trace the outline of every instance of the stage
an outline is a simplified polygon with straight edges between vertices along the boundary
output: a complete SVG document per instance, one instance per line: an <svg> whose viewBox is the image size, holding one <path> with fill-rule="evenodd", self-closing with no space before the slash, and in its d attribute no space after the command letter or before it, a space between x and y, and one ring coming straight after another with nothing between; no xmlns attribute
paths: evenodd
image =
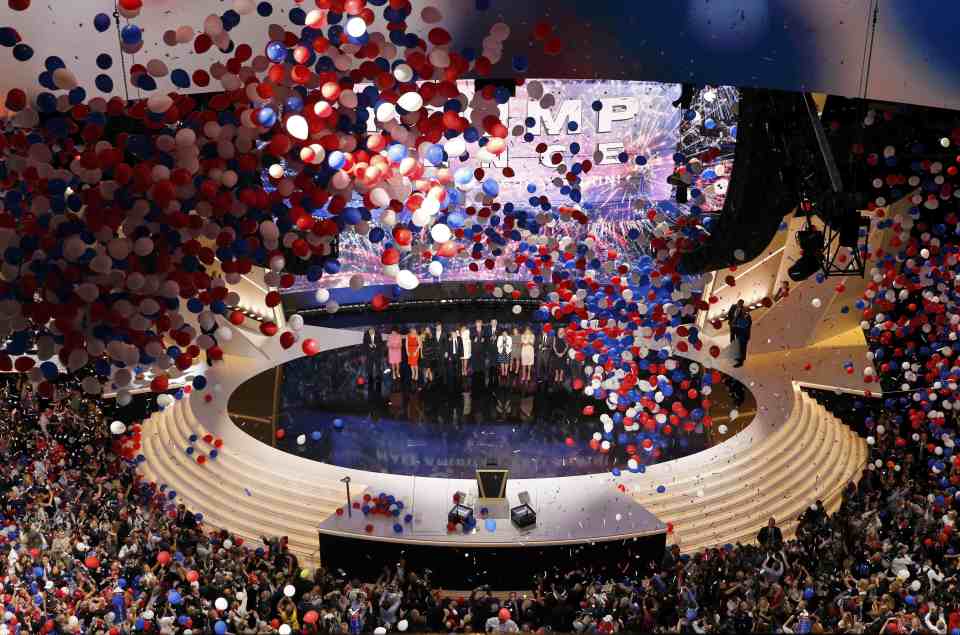
<svg viewBox="0 0 960 635"><path fill-rule="evenodd" d="M515 472L527 476L508 481L506 505L477 503L477 485L470 473L487 457L473 457L440 476L426 474L417 463L391 473L397 463L337 465L309 456L310 443L298 444L298 437L316 432L314 419L273 445L276 436L257 439L257 431L278 429L276 416L230 417L233 397L257 401L264 391L243 384L304 355L299 344L284 350L276 340L237 328L226 361L207 371L210 400L194 394L155 414L144 426L144 476L177 491L178 499L203 513L206 524L226 528L255 545L261 536L288 536L290 548L306 561L331 563L369 553L380 563L391 554L441 562L451 554L475 559L475 566L459 570L462 583L498 559L508 564L521 550L604 547L611 556L635 544L637 563L660 556L664 541L688 550L751 538L771 508L785 519L784 528L791 532L791 520L818 496L833 506L842 487L862 467L865 445L843 426L800 398L797 378L806 359L819 366L805 378L812 383L862 391L862 383L846 375L837 360L863 354L860 344L763 355L735 369L725 355L713 359L707 352L712 343L725 346L724 336L706 340L704 350L673 355L722 372L743 384L756 400L756 416L695 452L650 463L645 470L612 469L604 461L574 474L552 469L531 473L531 456L522 456ZM361 345L362 331L305 326L299 338L316 340L323 354ZM475 507L477 525L467 531L447 526L447 515L458 492ZM510 523L507 510L525 497L538 515L536 526L522 531ZM404 504L396 515L362 514L362 506L382 494ZM198 465L197 454L211 455L205 437L223 440L217 457ZM494 425L522 428L522 423L509 420L472 421L460 427ZM342 478L351 477L350 516ZM784 491L792 482L808 484L787 496ZM376 422L370 421L364 435L376 436ZM580 453L584 436L566 451ZM391 400L395 391L385 387L379 396ZM408 416L402 425L423 425ZM273 382L273 391L282 392L282 384Z"/></svg>

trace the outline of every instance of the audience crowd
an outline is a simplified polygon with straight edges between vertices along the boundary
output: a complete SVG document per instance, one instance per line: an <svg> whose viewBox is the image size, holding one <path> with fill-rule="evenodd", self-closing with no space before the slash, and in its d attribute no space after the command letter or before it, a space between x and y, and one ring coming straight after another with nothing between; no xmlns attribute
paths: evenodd
<svg viewBox="0 0 960 635"><path fill-rule="evenodd" d="M928 439L884 422L874 426L871 461L858 483L847 486L840 509L831 515L818 503L802 515L794 539L785 541L774 520L759 532L757 545L729 545L686 556L673 546L655 564L638 568L627 559L618 571L600 569L588 562L555 562L523 592L496 595L484 587L462 595L432 588L429 571L417 573L401 560L375 580L354 580L348 572L305 568L281 538L263 537L256 545L204 525L203 519L177 502L176 493L141 479L134 467L139 428L133 425L122 435L112 435L97 401L64 390L52 400L38 400L11 380L3 388L0 548L3 611L0 633L190 634L357 633L392 631L439 632L550 630L561 632L741 632L960 633L960 594L957 587L960 541L954 529L960 468L955 460L939 475L929 469Z"/></svg>

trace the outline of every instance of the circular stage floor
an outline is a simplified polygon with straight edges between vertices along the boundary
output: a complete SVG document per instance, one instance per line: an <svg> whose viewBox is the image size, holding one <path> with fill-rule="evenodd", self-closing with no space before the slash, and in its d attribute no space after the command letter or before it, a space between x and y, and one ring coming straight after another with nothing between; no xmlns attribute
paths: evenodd
<svg viewBox="0 0 960 635"><path fill-rule="evenodd" d="M666 435L644 430L605 436L611 444L610 452L597 451L595 435L604 431L597 415L606 409L603 404L572 387L568 368L562 381L555 381L555 368L526 382L513 375L503 380L492 365L484 371L475 362L466 378L442 364L434 381L413 381L404 356L400 379L393 378L386 360L368 367L362 346L351 346L293 360L252 378L232 394L228 410L243 430L283 451L336 466L389 474L452 478L473 478L477 467L492 465L509 469L511 478L559 477L601 473L617 468L627 469L627 461L632 455L641 471L647 466L697 453L730 437L751 422L756 404L748 389L731 377L720 374L720 381L706 380L711 387L709 415L713 420L712 426L696 425L692 430ZM674 358L675 372L691 378L691 386L701 390L705 380L688 359ZM700 405L700 400L674 397L690 411ZM741 414L731 426L728 414L737 407ZM652 356L646 363L663 365L666 361ZM596 415L584 415L584 407L594 406ZM273 402L265 406L262 396L274 394ZM642 450L646 438L652 443L652 450Z"/></svg>

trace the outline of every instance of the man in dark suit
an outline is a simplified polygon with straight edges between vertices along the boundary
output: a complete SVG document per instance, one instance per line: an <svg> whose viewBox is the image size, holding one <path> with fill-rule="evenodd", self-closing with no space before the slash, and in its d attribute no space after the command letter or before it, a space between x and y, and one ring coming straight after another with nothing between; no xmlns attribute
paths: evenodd
<svg viewBox="0 0 960 635"><path fill-rule="evenodd" d="M487 362L486 358L488 350L486 343L486 332L482 320L477 319L475 323L474 327L470 329L471 345L471 361L474 374L479 374L479 385L482 387L486 385L486 380Z"/></svg>
<svg viewBox="0 0 960 635"><path fill-rule="evenodd" d="M547 381L550 369L550 356L552 355L553 341L553 332L541 327L536 337L535 346L535 362L536 378L538 383L543 383Z"/></svg>
<svg viewBox="0 0 960 635"><path fill-rule="evenodd" d="M383 338L379 331L370 326L364 333L362 345L365 361L365 367L369 391L378 390L382 384L383 370L383 366L385 351Z"/></svg>
<svg viewBox="0 0 960 635"><path fill-rule="evenodd" d="M734 322L731 327L731 331L735 337L735 344L736 348L735 353L737 361L734 365L736 367L741 367L746 359L747 353L747 348L751 333L752 322L752 318L749 310L743 309L736 317Z"/></svg>
<svg viewBox="0 0 960 635"><path fill-rule="evenodd" d="M767 526L762 528L758 534L757 539L761 546L768 551L778 551L782 549L783 543L783 537L780 528L776 526L775 518L770 517Z"/></svg>
<svg viewBox="0 0 960 635"><path fill-rule="evenodd" d="M737 319L745 310L744 302L741 298L735 305L731 306L726 315L727 323L729 330L730 342L734 343L735 336L734 325Z"/></svg>
<svg viewBox="0 0 960 635"><path fill-rule="evenodd" d="M462 344L459 333L458 327L454 326L450 330L441 340L444 353L444 361L446 372L446 382L448 386L452 386L456 385L461 374L461 359L463 352Z"/></svg>

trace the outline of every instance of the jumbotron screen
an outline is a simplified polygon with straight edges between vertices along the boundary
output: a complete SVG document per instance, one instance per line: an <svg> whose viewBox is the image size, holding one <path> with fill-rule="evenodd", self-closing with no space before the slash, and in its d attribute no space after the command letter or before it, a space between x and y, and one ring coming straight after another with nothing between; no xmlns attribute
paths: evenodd
<svg viewBox="0 0 960 635"><path fill-rule="evenodd" d="M734 87L707 87L697 91L687 118L673 104L681 95L681 85L655 82L543 79L526 81L500 110L509 130L507 150L491 164L472 157L465 164L452 157L446 168L479 167L499 181L498 202L538 213L544 235L577 240L593 235L598 247L642 254L660 224L674 222L683 215L694 216L708 232L712 214L722 209L735 153L738 92ZM513 263L517 242L508 241L496 255L492 269L487 262L477 263L468 250L446 260L441 278L432 278L416 244L399 265L416 273L421 281L507 280L520 281L531 278L528 270ZM365 234L349 231L340 235L340 271L313 282L302 276L289 291L343 287L359 274L365 286L395 282L381 270L380 256L385 245L372 243ZM594 164L590 172L581 174L579 207L589 219L586 225L556 212L559 206L571 206L564 176L572 163L588 159ZM677 204L668 180L678 162L694 160L696 167L689 204ZM464 192L461 218L466 227L481 221L467 212L467 207L481 208L482 191ZM474 82L460 81L457 88L469 100L473 98ZM381 211L372 210L370 228L381 225ZM416 242L428 248L429 237L425 228ZM398 223L411 219L409 209L395 215ZM553 211L543 212L543 196ZM447 210L449 218L458 216L457 210Z"/></svg>

